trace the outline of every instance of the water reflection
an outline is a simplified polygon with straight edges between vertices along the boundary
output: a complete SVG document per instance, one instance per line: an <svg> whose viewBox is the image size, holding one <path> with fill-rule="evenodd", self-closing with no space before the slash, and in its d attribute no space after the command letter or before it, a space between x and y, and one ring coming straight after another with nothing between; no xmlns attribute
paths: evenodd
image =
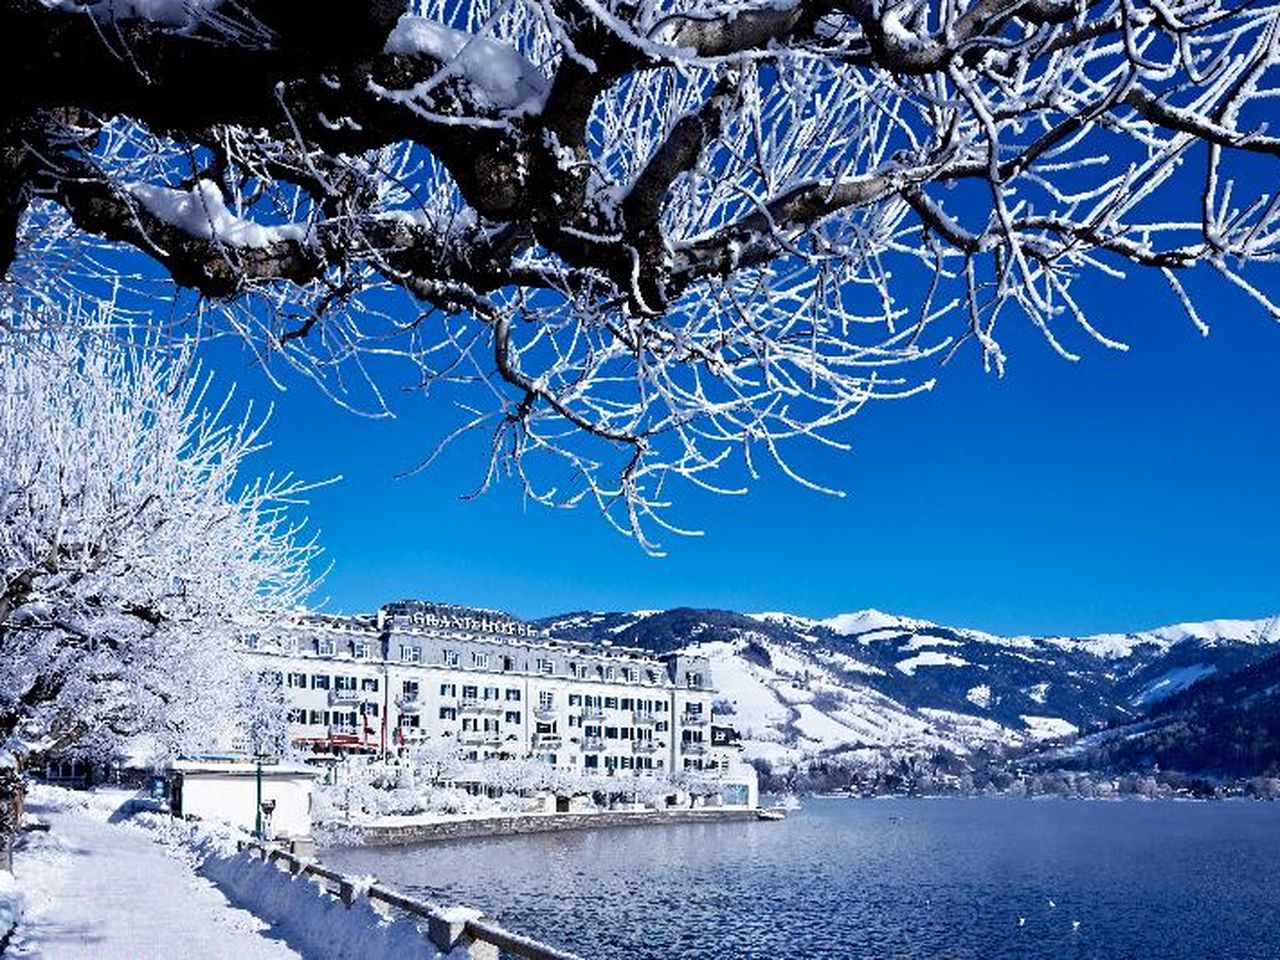
<svg viewBox="0 0 1280 960"><path fill-rule="evenodd" d="M982 800L812 800L782 823L741 823L587 831L385 849L327 851L324 859L343 871L376 875L392 885L437 901L474 903L523 932L598 958L810 958L814 957L985 958L1280 958L1280 922L1274 913L1276 865L1280 860L1280 805Z"/></svg>

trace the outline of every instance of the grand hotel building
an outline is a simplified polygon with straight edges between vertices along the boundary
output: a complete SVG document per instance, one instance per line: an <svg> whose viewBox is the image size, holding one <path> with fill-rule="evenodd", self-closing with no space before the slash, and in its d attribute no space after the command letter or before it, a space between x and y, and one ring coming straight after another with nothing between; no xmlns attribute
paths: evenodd
<svg viewBox="0 0 1280 960"><path fill-rule="evenodd" d="M715 777L742 774L734 731L712 721L714 691L707 658L674 654L659 657L641 649L559 640L506 614L420 601L399 601L370 616L308 616L275 635L253 638L249 646L283 678L294 741L320 750L386 752L432 738L455 738L468 759L527 757L584 774L621 776L689 772Z"/></svg>

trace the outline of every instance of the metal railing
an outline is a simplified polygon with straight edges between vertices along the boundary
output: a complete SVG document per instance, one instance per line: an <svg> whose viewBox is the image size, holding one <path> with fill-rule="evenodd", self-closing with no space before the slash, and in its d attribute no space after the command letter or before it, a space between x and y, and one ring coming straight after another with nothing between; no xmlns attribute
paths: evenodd
<svg viewBox="0 0 1280 960"><path fill-rule="evenodd" d="M686 741L681 744L682 752L691 755L704 755L707 751L706 743L695 741Z"/></svg>
<svg viewBox="0 0 1280 960"><path fill-rule="evenodd" d="M582 743L582 751L587 753L604 751L605 747L603 739L599 737L584 737Z"/></svg>
<svg viewBox="0 0 1280 960"><path fill-rule="evenodd" d="M531 960L583 960L578 955L563 951L507 929L476 911L446 910L440 906L413 899L376 883L368 885L313 862L301 859L279 847L253 841L239 841L238 850L259 856L265 863L283 865L291 875L303 875L319 881L321 887L350 907L364 896L376 910L385 914L392 910L427 922L426 936L441 953L449 953L461 947L465 956L490 957L495 946L500 952Z"/></svg>
<svg viewBox="0 0 1280 960"><path fill-rule="evenodd" d="M654 713L647 711L637 711L633 713L633 725L651 725L656 724L657 719Z"/></svg>
<svg viewBox="0 0 1280 960"><path fill-rule="evenodd" d="M655 753L660 748L653 740L641 738L633 740L633 751L636 753Z"/></svg>

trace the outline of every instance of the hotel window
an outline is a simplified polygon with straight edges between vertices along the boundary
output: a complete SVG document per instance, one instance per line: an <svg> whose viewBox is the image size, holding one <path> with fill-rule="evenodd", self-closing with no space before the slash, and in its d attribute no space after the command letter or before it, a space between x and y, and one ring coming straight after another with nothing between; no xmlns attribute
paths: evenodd
<svg viewBox="0 0 1280 960"><path fill-rule="evenodd" d="M402 692L405 699L410 700L416 700L419 693L419 683L416 681L404 681L402 685Z"/></svg>
<svg viewBox="0 0 1280 960"><path fill-rule="evenodd" d="M357 688L357 678L353 676L339 676L334 677L335 685L335 690L341 692L354 692Z"/></svg>
<svg viewBox="0 0 1280 960"><path fill-rule="evenodd" d="M483 693L483 699L497 701L500 697L500 690L496 687L485 687Z"/></svg>
<svg viewBox="0 0 1280 960"><path fill-rule="evenodd" d="M521 713L518 711L506 711L504 717L504 722L511 724L521 724Z"/></svg>
<svg viewBox="0 0 1280 960"><path fill-rule="evenodd" d="M289 722L304 724L307 722L307 709L291 709L288 715Z"/></svg>
<svg viewBox="0 0 1280 960"><path fill-rule="evenodd" d="M656 671L652 669L648 669L646 672L646 679L648 683L657 683L657 675Z"/></svg>
<svg viewBox="0 0 1280 960"><path fill-rule="evenodd" d="M361 682L361 689L366 692L377 692L379 689L379 682L377 678L364 678Z"/></svg>
<svg viewBox="0 0 1280 960"><path fill-rule="evenodd" d="M585 769L598 769L599 756L596 754L586 754L583 759Z"/></svg>
<svg viewBox="0 0 1280 960"><path fill-rule="evenodd" d="M446 666L459 666L459 653L455 650L445 649L443 652L443 661Z"/></svg>
<svg viewBox="0 0 1280 960"><path fill-rule="evenodd" d="M515 662L513 658L509 656L503 656L501 659L501 669L506 672L511 671L515 669Z"/></svg>
<svg viewBox="0 0 1280 960"><path fill-rule="evenodd" d="M554 664L552 660L543 658L538 658L536 665L539 672L545 674L552 674L554 671Z"/></svg>
<svg viewBox="0 0 1280 960"><path fill-rule="evenodd" d="M462 688L462 697L465 699L470 699L475 700L478 696L478 687L471 685L464 685Z"/></svg>
<svg viewBox="0 0 1280 960"><path fill-rule="evenodd" d="M607 727L604 728L604 737L611 740L618 739L618 727Z"/></svg>
<svg viewBox="0 0 1280 960"><path fill-rule="evenodd" d="M408 645L401 645L400 650L400 658L402 662L417 663L421 663L421 651L419 647Z"/></svg>
<svg viewBox="0 0 1280 960"><path fill-rule="evenodd" d="M440 695L443 697L456 697L457 693L456 685L452 683L442 683L440 686Z"/></svg>
<svg viewBox="0 0 1280 960"><path fill-rule="evenodd" d="M328 690L330 687L330 679L328 675L320 674L312 675L312 689L321 689Z"/></svg>
<svg viewBox="0 0 1280 960"><path fill-rule="evenodd" d="M362 714L365 716L377 717L379 714L379 705L374 702L364 702L362 705Z"/></svg>
<svg viewBox="0 0 1280 960"><path fill-rule="evenodd" d="M312 710L310 713L310 723L314 725L321 725L326 722L324 712L317 710Z"/></svg>
<svg viewBox="0 0 1280 960"><path fill-rule="evenodd" d="M635 701L631 698L622 698L619 702L620 708L624 710L630 710L635 709Z"/></svg>
<svg viewBox="0 0 1280 960"><path fill-rule="evenodd" d="M694 702L690 702L685 705L686 715L693 716L700 716L703 711L703 705L700 703Z"/></svg>
<svg viewBox="0 0 1280 960"><path fill-rule="evenodd" d="M624 667L622 670L622 677L627 682L635 682L637 678L637 671L631 667Z"/></svg>
<svg viewBox="0 0 1280 960"><path fill-rule="evenodd" d="M353 642L352 647L352 652L354 658L361 659L369 658L369 646L367 642L359 641L361 642Z"/></svg>
<svg viewBox="0 0 1280 960"><path fill-rule="evenodd" d="M655 732L664 732L668 730L668 721L659 721L655 723Z"/></svg>
<svg viewBox="0 0 1280 960"><path fill-rule="evenodd" d="M701 675L700 673L692 672L686 672L686 684L688 688L693 689L700 688L702 684Z"/></svg>
<svg viewBox="0 0 1280 960"><path fill-rule="evenodd" d="M483 669L487 669L489 666L489 653L480 653L472 652L472 662L475 667Z"/></svg>
<svg viewBox="0 0 1280 960"><path fill-rule="evenodd" d="M319 656L333 656L335 651L335 645L333 640L316 640L316 651Z"/></svg>
<svg viewBox="0 0 1280 960"><path fill-rule="evenodd" d="M457 713L456 708L450 707L441 707L439 711L439 718L442 720L447 720L452 721L457 719Z"/></svg>
<svg viewBox="0 0 1280 960"><path fill-rule="evenodd" d="M399 716L399 726L403 728L416 728L420 727L420 717L416 714L408 714Z"/></svg>
<svg viewBox="0 0 1280 960"><path fill-rule="evenodd" d="M307 676L303 673L289 673L287 676L287 685L292 688L296 688L305 689L307 685Z"/></svg>
<svg viewBox="0 0 1280 960"><path fill-rule="evenodd" d="M568 719L568 726L572 728L579 726L581 722L581 718L575 715L570 715Z"/></svg>
<svg viewBox="0 0 1280 960"><path fill-rule="evenodd" d="M618 698L606 696L604 699L604 709L618 709Z"/></svg>
<svg viewBox="0 0 1280 960"><path fill-rule="evenodd" d="M610 666L605 669L605 679L611 681L615 679L615 668L612 666Z"/></svg>
<svg viewBox="0 0 1280 960"><path fill-rule="evenodd" d="M508 688L505 693L505 700L513 702L519 702L521 699L521 691L517 688Z"/></svg>
<svg viewBox="0 0 1280 960"><path fill-rule="evenodd" d="M554 694L550 691L539 691L539 709L544 710L552 710L554 703Z"/></svg>
<svg viewBox="0 0 1280 960"><path fill-rule="evenodd" d="M568 698L568 705L571 707L577 707L582 705L582 695L578 694L570 694Z"/></svg>

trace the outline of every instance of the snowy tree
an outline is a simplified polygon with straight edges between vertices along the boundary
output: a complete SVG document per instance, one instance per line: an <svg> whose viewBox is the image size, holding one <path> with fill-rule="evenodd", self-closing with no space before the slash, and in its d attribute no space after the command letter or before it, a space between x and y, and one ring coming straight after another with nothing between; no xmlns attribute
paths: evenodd
<svg viewBox="0 0 1280 960"><path fill-rule="evenodd" d="M209 747L236 720L247 667L237 653L241 639L293 609L310 588L309 566L317 551L288 513L305 486L289 477L250 481L240 475L245 459L261 445L261 422L227 417L230 398L209 410L210 381L191 365L189 352L175 356L101 338L40 333L25 336L11 326L0 360L0 689L0 750L36 757L59 750L93 755L119 748L123 739L144 733L161 749Z"/></svg>
<svg viewBox="0 0 1280 960"><path fill-rule="evenodd" d="M843 445L842 424L873 400L905 396L932 383L915 365L971 348L991 370L1005 367L1001 330L1019 315L1068 358L1079 340L1122 349L1087 308L1082 285L1140 269L1164 278L1173 304L1204 332L1201 273L1237 288L1280 319L1273 267L1280 255L1279 139L1266 121L1277 108L1280 3L1176 0L328 0L305 7L263 0L3 0L0 11L6 105L0 120L0 264L10 292L108 289L122 261L102 243L140 250L186 292L204 330L244 335L267 362L293 364L346 403L381 411L390 355L409 360L411 382L458 403L458 427L492 431L483 487L510 471L534 497L559 504L593 497L624 530L643 536L669 499L668 478L735 490L769 457L786 470L790 440Z"/></svg>

